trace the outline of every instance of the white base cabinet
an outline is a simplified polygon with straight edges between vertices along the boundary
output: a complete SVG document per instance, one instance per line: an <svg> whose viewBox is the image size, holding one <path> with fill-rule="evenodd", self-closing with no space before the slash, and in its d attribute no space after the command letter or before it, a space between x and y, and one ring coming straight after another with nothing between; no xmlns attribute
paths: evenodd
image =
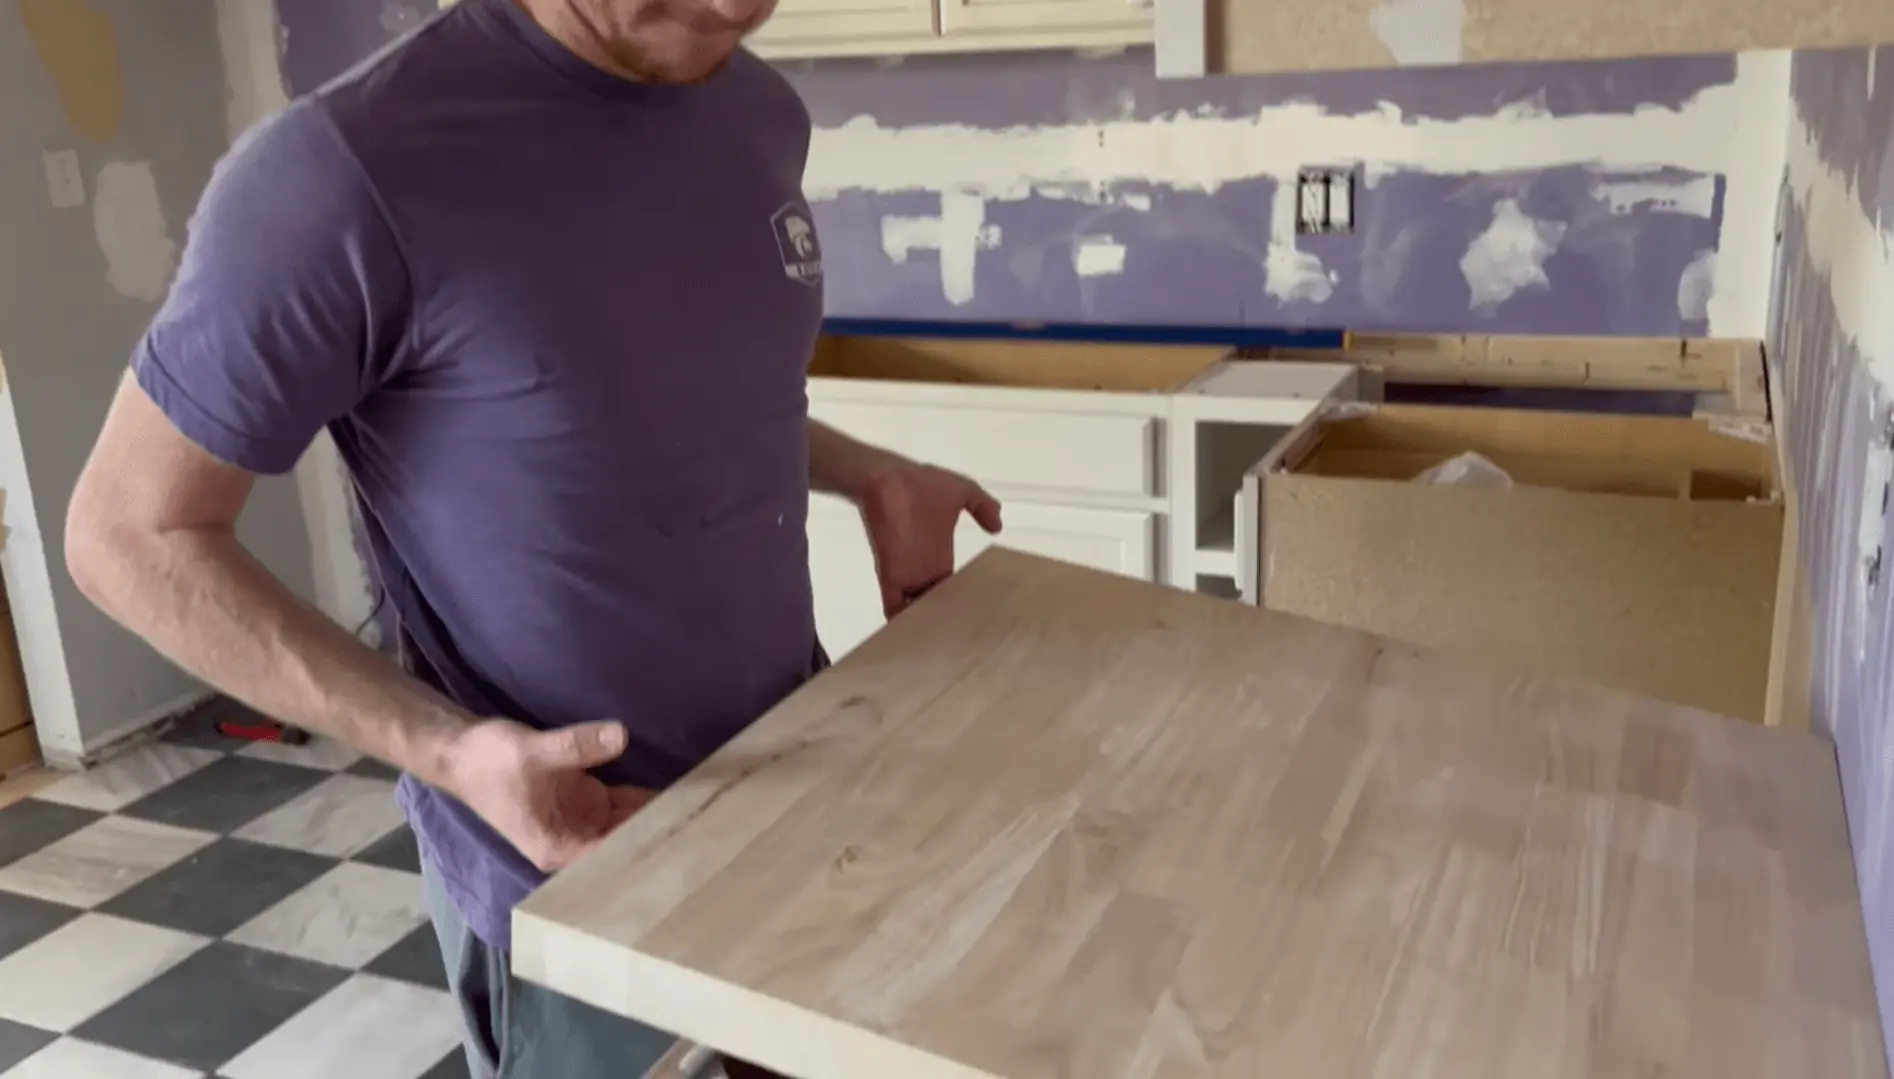
<svg viewBox="0 0 1894 1079"><path fill-rule="evenodd" d="M1227 529L1243 468L1225 468L1226 446L1250 455L1259 433L1291 427L1327 399L1353 396L1356 370L1350 365L1231 360L1222 348L827 337L819 347L809 386L811 417L852 436L919 461L958 470L985 485L1003 504L1004 530L995 538L964 517L956 533L956 564L964 564L993 543L1105 571L1222 595L1236 592L1234 538ZM817 495L811 505L807 532L818 630L831 657L840 658L886 623L873 558L858 512L844 501Z"/></svg>

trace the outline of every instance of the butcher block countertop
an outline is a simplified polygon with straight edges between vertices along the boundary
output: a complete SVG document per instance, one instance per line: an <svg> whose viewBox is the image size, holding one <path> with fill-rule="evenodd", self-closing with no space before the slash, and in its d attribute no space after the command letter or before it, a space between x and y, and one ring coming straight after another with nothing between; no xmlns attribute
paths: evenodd
<svg viewBox="0 0 1894 1079"><path fill-rule="evenodd" d="M515 916L515 972L532 981L802 1079L1015 1079L1744 1077L1846 1079L1887 1075L1832 749L1822 742L1573 683L1507 674L1350 631L994 549L771 713L528 901Z"/></svg>

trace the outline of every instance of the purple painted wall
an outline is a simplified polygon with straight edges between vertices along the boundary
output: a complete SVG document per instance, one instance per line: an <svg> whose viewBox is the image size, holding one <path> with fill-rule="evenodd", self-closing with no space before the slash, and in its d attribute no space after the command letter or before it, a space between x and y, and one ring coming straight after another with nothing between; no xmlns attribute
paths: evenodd
<svg viewBox="0 0 1894 1079"><path fill-rule="evenodd" d="M1479 174L1396 173L1361 193L1354 235L1301 239L1338 277L1335 294L1322 303L1276 300L1267 293L1268 272L1256 253L1267 246L1273 180L1230 183L1212 194L1126 184L1111 192L1149 197L1150 212L1054 197L988 204L986 221L1001 228L1003 248L980 257L974 300L956 306L943 295L934 258L889 261L881 249L879 223L884 216L938 212L938 200L923 192L845 194L815 204L830 269L829 304L834 314L863 317L1324 326L1370 329L1597 334L1701 334L1706 321L1679 315L1677 284L1694 257L1717 246L1722 200L1708 218L1640 209L1616 214L1595 193L1599 180L1687 181L1701 174L1659 167L1613 176L1578 164L1529 171ZM1099 60L1061 54L910 58L892 72L861 62L790 65L790 73L820 129L866 116L885 128L962 124L993 130L1199 115L1246 117L1289 103L1311 102L1338 116L1396 108L1405 122L1483 117L1524 101L1557 118L1678 107L1704 89L1730 83L1737 68L1730 57L1309 74L1178 81L1154 79L1148 54L1135 52ZM1565 226L1557 252L1544 264L1546 286L1523 290L1486 317L1472 312L1460 260L1506 198L1532 217ZM1066 257L1077 237L1104 231L1128 248L1123 274L1080 279Z"/></svg>
<svg viewBox="0 0 1894 1079"><path fill-rule="evenodd" d="M1680 311L1679 284L1694 259L1718 246L1724 178L1668 168L1659 160L1636 172L1604 176L1582 165L1486 174L1396 173L1363 194L1354 235L1302 240L1335 275L1334 293L1322 302L1272 298L1264 258L1276 181L1263 178L1227 184L1210 193L1165 187L1113 191L1150 197L1149 211L1048 196L988 203L986 220L1005 238L999 249L979 253L971 301L953 304L943 291L939 256L927 250L897 261L882 250L883 218L939 214L937 193L848 191L815 204L826 252L830 314L852 317L1325 326L1371 329L1589 334L1703 334L1708 326L1700 311ZM833 128L866 115L886 129L960 123L995 131L1038 125L1162 119L1182 114L1244 117L1291 102L1315 102L1337 116L1397 108L1404 121L1480 117L1523 103L1556 117L1630 113L1643 107L1677 108L1702 90L1731 83L1737 64L1728 57L1159 81L1149 75L1150 55L1136 52L1101 59L1059 54L914 58L892 72L867 61L789 66L818 128ZM430 15L433 0L276 0L286 37L285 78L294 93L310 90ZM1489 311L1473 311L1460 261L1504 199L1562 231L1556 251L1542 264L1545 281L1524 288ZM1707 181L1718 186L1708 217L1640 205L1619 213L1596 193L1599 180ZM1124 270L1111 276L1079 277L1071 256L1077 238L1106 231L1127 249Z"/></svg>
<svg viewBox="0 0 1894 1079"><path fill-rule="evenodd" d="M1782 424L1790 462L1804 500L1801 542L1812 584L1813 716L1836 742L1887 1041L1894 1045L1894 565L1870 586L1859 541L1862 514L1890 512L1885 497L1866 489L1869 455L1894 432L1894 404L1835 307L1834 290L1857 287L1852 280L1835 280L1813 255L1810 206L1793 197L1785 200L1770 344L1786 403ZM1818 149L1822 166L1852 181L1858 207L1823 207L1824 213L1857 211L1883 228L1894 222L1894 77L1875 80L1874 67L1894 74L1893 48L1796 55L1792 77L1794 105ZM1889 257L1884 248L1861 253L1883 265ZM1849 268L1837 266L1835 275L1851 276ZM1792 162L1791 191L1798 182ZM1867 317L1894 317L1883 310Z"/></svg>

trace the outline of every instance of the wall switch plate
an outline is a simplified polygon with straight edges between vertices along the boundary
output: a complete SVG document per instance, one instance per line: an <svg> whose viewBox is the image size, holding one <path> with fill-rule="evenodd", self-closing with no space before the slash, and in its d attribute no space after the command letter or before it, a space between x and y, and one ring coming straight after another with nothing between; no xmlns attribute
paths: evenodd
<svg viewBox="0 0 1894 1079"><path fill-rule="evenodd" d="M1323 167L1300 169L1297 179L1297 233L1301 235L1331 235L1352 233L1354 226L1355 192L1355 170L1350 167Z"/></svg>
<svg viewBox="0 0 1894 1079"><path fill-rule="evenodd" d="M51 203L55 209L69 209L83 206L87 202L84 178L76 149L59 150L44 153L44 162Z"/></svg>

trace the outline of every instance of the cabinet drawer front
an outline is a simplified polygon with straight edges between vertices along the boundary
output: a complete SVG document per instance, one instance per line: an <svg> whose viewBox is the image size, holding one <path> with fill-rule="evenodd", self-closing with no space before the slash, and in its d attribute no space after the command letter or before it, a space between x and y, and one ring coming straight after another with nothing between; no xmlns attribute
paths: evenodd
<svg viewBox="0 0 1894 1079"><path fill-rule="evenodd" d="M769 20L752 35L746 44L766 49L771 46L805 42L844 42L856 40L900 40L904 38L931 37L937 33L935 5L927 0L783 0Z"/></svg>
<svg viewBox="0 0 1894 1079"><path fill-rule="evenodd" d="M995 543L1027 552L1144 580L1155 580L1155 513L1096 509L1009 502L1004 507L1005 529L1000 537L989 536L975 523L963 517L955 537L956 564L963 565ZM841 658L885 623L873 556L859 515L847 502L820 494L812 498L808 522L811 576L818 633L832 658Z"/></svg>
<svg viewBox="0 0 1894 1079"><path fill-rule="evenodd" d="M943 32L950 35L969 33L1085 31L1113 32L1127 42L1149 42L1153 36L1153 16L1151 8L1139 6L1127 0L940 0L940 15Z"/></svg>
<svg viewBox="0 0 1894 1079"><path fill-rule="evenodd" d="M990 536L973 521L964 518L955 534L956 563L962 566L990 546L997 545L1108 572L1145 580L1155 579L1155 513L1073 507L1013 502L1003 506L1004 526L1001 536Z"/></svg>
<svg viewBox="0 0 1894 1079"><path fill-rule="evenodd" d="M1155 418L1143 416L829 402L811 405L812 416L850 435L921 462L959 471L985 484L1037 488L1084 493L1146 496L1155 494Z"/></svg>

